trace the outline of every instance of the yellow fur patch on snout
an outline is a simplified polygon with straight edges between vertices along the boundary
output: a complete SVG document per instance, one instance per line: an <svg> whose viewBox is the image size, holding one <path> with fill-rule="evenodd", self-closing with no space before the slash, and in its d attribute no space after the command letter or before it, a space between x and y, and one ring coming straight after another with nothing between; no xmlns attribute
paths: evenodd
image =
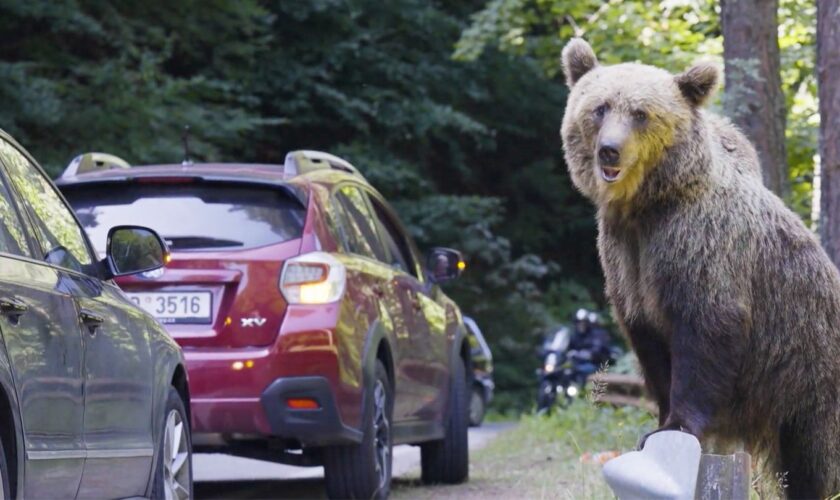
<svg viewBox="0 0 840 500"><path fill-rule="evenodd" d="M614 181L608 182L601 177L601 167L596 160L593 165L596 170L595 174L598 179L598 190L601 201L610 203L630 201L638 191L648 173L658 165L666 148L673 144L674 134L672 126L663 122L651 120L646 131L635 132L629 137L622 150L622 156L631 158L631 162L619 166L621 171L619 175Z"/></svg>

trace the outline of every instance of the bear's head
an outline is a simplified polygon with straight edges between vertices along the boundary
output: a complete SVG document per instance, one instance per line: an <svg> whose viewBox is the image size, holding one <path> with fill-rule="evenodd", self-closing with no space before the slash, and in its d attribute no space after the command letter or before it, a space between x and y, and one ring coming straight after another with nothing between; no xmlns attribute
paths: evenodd
<svg viewBox="0 0 840 500"><path fill-rule="evenodd" d="M606 66L599 63L590 45L582 39L574 38L566 45L562 53L562 66L570 90L561 131L567 163L575 186L586 196L600 204L631 201L647 177L662 164L666 151L690 137L693 123L700 118L699 108L712 96L718 85L719 69L710 63L699 63L681 74L673 75L662 69L642 64L628 63Z"/></svg>

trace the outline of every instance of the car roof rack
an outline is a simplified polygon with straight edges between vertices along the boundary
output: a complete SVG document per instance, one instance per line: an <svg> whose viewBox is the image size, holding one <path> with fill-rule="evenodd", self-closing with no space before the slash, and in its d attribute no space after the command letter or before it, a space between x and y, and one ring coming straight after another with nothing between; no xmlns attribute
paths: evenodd
<svg viewBox="0 0 840 500"><path fill-rule="evenodd" d="M60 177L63 178L72 177L81 174L98 171L117 169L128 169L132 166L123 159L111 154L94 152L77 155L68 165Z"/></svg>
<svg viewBox="0 0 840 500"><path fill-rule="evenodd" d="M339 170L360 176L362 175L352 164L341 158L331 154L319 151L307 150L297 150L288 153L285 158L283 168L286 173L293 176L318 170L329 169Z"/></svg>

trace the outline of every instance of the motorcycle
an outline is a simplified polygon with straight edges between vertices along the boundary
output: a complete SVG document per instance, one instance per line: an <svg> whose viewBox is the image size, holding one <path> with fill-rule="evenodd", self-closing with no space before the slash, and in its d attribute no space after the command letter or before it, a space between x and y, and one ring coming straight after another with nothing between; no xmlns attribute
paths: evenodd
<svg viewBox="0 0 840 500"><path fill-rule="evenodd" d="M589 376L597 372L600 363L596 358L604 357L602 352L594 352L592 348L580 347L570 350L571 333L568 328L564 327L555 333L554 338L543 346L544 357L542 367L536 370L540 380L537 401L537 410L542 413L549 411L557 404L563 407L567 406L575 398L581 395ZM609 348L609 362L615 361L618 350Z"/></svg>

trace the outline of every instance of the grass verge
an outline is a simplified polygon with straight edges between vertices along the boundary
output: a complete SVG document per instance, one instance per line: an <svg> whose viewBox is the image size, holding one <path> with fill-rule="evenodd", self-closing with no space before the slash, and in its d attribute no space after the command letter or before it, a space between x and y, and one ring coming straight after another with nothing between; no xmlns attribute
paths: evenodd
<svg viewBox="0 0 840 500"><path fill-rule="evenodd" d="M392 492L394 499L483 499L487 498L580 499L614 498L601 476L601 465L582 462L581 457L607 451L627 451L634 448L640 436L654 428L654 419L644 410L629 407L617 408L593 404L581 398L565 409L557 409L553 415L524 415L516 427L503 433L485 448L471 454L470 483L453 486L422 486L417 478L396 480Z"/></svg>

